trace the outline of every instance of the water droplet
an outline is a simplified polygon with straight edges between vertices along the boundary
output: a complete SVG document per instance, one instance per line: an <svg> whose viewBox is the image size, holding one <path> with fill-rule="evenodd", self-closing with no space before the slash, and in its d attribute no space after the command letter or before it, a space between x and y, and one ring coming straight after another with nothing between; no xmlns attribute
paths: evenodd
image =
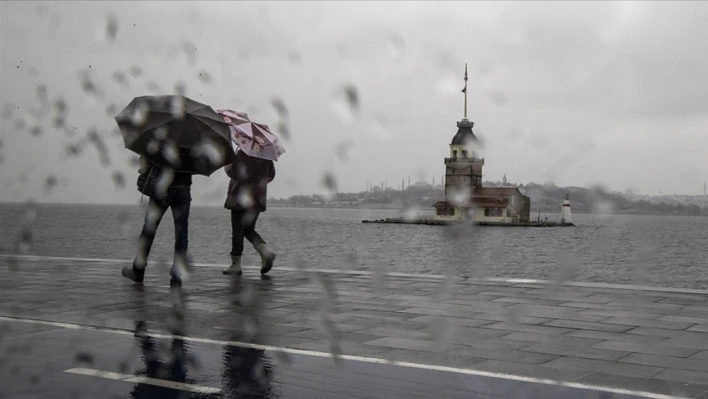
<svg viewBox="0 0 708 399"><path fill-rule="evenodd" d="M167 164L174 169L178 169L181 165L181 159L180 161L179 151L175 143L171 141L167 141L163 147L162 152L162 157L166 160Z"/></svg>
<svg viewBox="0 0 708 399"><path fill-rule="evenodd" d="M272 105L279 117L284 119L288 117L288 111L284 102L281 98L277 97L275 97L271 99L271 103Z"/></svg>
<svg viewBox="0 0 708 399"><path fill-rule="evenodd" d="M125 186L125 179L123 174L119 171L114 171L112 176L114 184L118 189L123 189Z"/></svg>
<svg viewBox="0 0 708 399"><path fill-rule="evenodd" d="M289 61L292 65L300 65L301 63L301 56L298 52L292 51L290 51L287 55L287 57Z"/></svg>
<svg viewBox="0 0 708 399"><path fill-rule="evenodd" d="M73 157L78 157L81 153L82 148L80 144L68 144L66 148L67 154L68 156Z"/></svg>
<svg viewBox="0 0 708 399"><path fill-rule="evenodd" d="M405 42L403 38L398 34L394 34L390 39L389 46L389 53L392 57L396 59L400 58L403 54L405 47Z"/></svg>
<svg viewBox="0 0 708 399"><path fill-rule="evenodd" d="M17 245L17 249L20 254L24 254L28 253L31 249L33 244L33 238L32 231L28 228L24 228L21 233Z"/></svg>
<svg viewBox="0 0 708 399"><path fill-rule="evenodd" d="M26 121L24 119L18 118L15 122L15 129L19 131L21 131L25 129L27 125Z"/></svg>
<svg viewBox="0 0 708 399"><path fill-rule="evenodd" d="M99 134L96 128L91 128L87 134L87 138L90 144L91 143L98 153L101 164L105 167L109 167L110 163L109 151L107 146L104 141Z"/></svg>
<svg viewBox="0 0 708 399"><path fill-rule="evenodd" d="M49 175L45 180L45 190L50 191L54 189L58 183L58 180L56 176L52 175Z"/></svg>
<svg viewBox="0 0 708 399"><path fill-rule="evenodd" d="M115 41L117 35L118 29L118 21L115 15L111 14L110 13L107 17L106 30L106 36L109 40L110 41Z"/></svg>
<svg viewBox="0 0 708 399"><path fill-rule="evenodd" d="M237 203L242 207L247 209L251 208L254 204L254 200L252 196L248 190L244 188L244 189L240 190L237 196Z"/></svg>
<svg viewBox="0 0 708 399"><path fill-rule="evenodd" d="M36 137L42 134L42 129L38 126L34 126L30 129L30 133L34 136Z"/></svg>
<svg viewBox="0 0 708 399"><path fill-rule="evenodd" d="M160 175L156 183L156 189L158 196L163 196L166 194L169 187L172 183L174 179L174 170L167 168L162 168Z"/></svg>
<svg viewBox="0 0 708 399"><path fill-rule="evenodd" d="M349 140L338 143L335 150L337 157L341 160L348 163L349 159L348 154L351 150L354 145L354 143L352 140Z"/></svg>
<svg viewBox="0 0 708 399"><path fill-rule="evenodd" d="M131 119L131 123L135 126L142 126L146 122L148 115L150 111L150 105L146 102L142 102L135 105L137 106L132 110Z"/></svg>
<svg viewBox="0 0 708 399"><path fill-rule="evenodd" d="M354 85L346 84L339 90L335 92L335 97L331 104L333 111L337 114L347 123L351 123L354 117L358 115L360 107L360 101L358 91Z"/></svg>
<svg viewBox="0 0 708 399"><path fill-rule="evenodd" d="M290 129L288 125L285 121L280 121L277 126L277 130L279 134L284 140L289 141L291 137L291 134Z"/></svg>
<svg viewBox="0 0 708 399"><path fill-rule="evenodd" d="M14 112L13 107L11 104L6 104L3 109L1 116L3 120L11 120Z"/></svg>
<svg viewBox="0 0 708 399"><path fill-rule="evenodd" d="M48 97L47 94L47 89L46 85L40 83L37 87L36 92L37 90L37 95L40 99L42 102L46 101Z"/></svg>
<svg viewBox="0 0 708 399"><path fill-rule="evenodd" d="M185 111L185 99L181 94L176 96L172 96L170 100L170 111L172 116L177 119L182 119L184 115Z"/></svg>
<svg viewBox="0 0 708 399"><path fill-rule="evenodd" d="M114 104L108 104L106 108L106 113L110 116L115 116L118 112L117 106Z"/></svg>
<svg viewBox="0 0 708 399"><path fill-rule="evenodd" d="M212 79L210 74L206 71L203 70L199 72L199 79L202 83L206 84L211 83L211 81Z"/></svg>
<svg viewBox="0 0 708 399"><path fill-rule="evenodd" d="M124 72L120 71L115 71L113 75L113 80L117 83L123 87L127 88L129 87L129 83L127 78Z"/></svg>
<svg viewBox="0 0 708 399"><path fill-rule="evenodd" d="M93 355L87 352L78 352L74 357L74 362L79 364L82 365L92 365L94 361L94 359Z"/></svg>
<svg viewBox="0 0 708 399"><path fill-rule="evenodd" d="M498 90L495 90L490 93L490 100L496 105L501 106L505 106L508 102L508 97L502 92Z"/></svg>
<svg viewBox="0 0 708 399"><path fill-rule="evenodd" d="M181 95L184 96L186 92L186 87L184 83L182 82L178 82L175 86L175 92L177 95Z"/></svg>
<svg viewBox="0 0 708 399"><path fill-rule="evenodd" d="M146 82L146 88L149 92L156 93L161 91L157 83L153 81L150 81Z"/></svg>
<svg viewBox="0 0 708 399"><path fill-rule="evenodd" d="M129 68L129 73L134 76L137 77L141 76L142 74L142 69L141 67L137 65L134 65Z"/></svg>

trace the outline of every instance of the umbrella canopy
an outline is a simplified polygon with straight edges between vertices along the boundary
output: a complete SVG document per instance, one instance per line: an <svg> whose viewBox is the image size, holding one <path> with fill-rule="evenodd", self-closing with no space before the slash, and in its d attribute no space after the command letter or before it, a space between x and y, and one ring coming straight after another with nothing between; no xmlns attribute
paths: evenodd
<svg viewBox="0 0 708 399"><path fill-rule="evenodd" d="M229 110L218 110L217 112L229 126L231 140L236 147L245 153L250 156L276 161L285 151L280 140L272 133L267 125L251 121L246 113Z"/></svg>
<svg viewBox="0 0 708 399"><path fill-rule="evenodd" d="M177 172L198 174L208 176L221 167L231 162L233 158L229 127L217 113L209 106L180 95L169 95L167 96L148 96L136 97L115 119L120 129L126 148L146 158L158 166L172 169Z"/></svg>

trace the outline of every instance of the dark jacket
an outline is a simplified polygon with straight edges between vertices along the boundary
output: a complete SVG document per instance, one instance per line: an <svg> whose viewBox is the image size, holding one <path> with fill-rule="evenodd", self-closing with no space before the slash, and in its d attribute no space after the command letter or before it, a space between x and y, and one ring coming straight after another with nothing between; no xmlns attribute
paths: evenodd
<svg viewBox="0 0 708 399"><path fill-rule="evenodd" d="M246 155L243 151L239 151L236 155L234 161L225 167L226 174L231 178L229 185L225 208L244 211L251 210L262 212L266 211L267 189L267 185L275 178L275 169L273 161L267 160Z"/></svg>

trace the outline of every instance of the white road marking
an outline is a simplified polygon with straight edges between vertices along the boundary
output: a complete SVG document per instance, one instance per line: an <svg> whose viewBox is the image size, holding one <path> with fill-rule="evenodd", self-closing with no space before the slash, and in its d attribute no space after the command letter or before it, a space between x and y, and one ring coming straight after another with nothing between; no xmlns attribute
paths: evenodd
<svg viewBox="0 0 708 399"><path fill-rule="evenodd" d="M144 335L159 339L171 339L178 337L190 342L219 345L224 345L301 355L324 358L334 358L376 364L384 364L416 369L442 371L452 373L517 381L603 392L626 395L630 395L652 399L675 399L680 397L640 391L591 385L579 383L561 381L477 370L399 361L395 361L377 358L351 355L333 355L332 353L290 348L230 341L225 341L205 338L178 336L169 334L150 333ZM31 319L0 316L0 320L23 323L43 325L74 329L111 333L129 336L134 336L133 332L128 330L108 328L102 328L70 323L63 323Z"/></svg>
<svg viewBox="0 0 708 399"><path fill-rule="evenodd" d="M220 393L222 389L171 381L147 377L144 377L85 368L71 368L63 371L67 373L86 376L96 377L124 382L145 384L167 388L197 393L210 394Z"/></svg>
<svg viewBox="0 0 708 399"><path fill-rule="evenodd" d="M449 279L488 282L497 282L513 284L533 284L593 288L604 288L624 290L695 294L708 295L708 290L700 289L672 288L634 285L586 282L564 282L548 280L512 278L466 278L458 276L451 276L431 274L395 273L385 273L385 276L394 277L443 280ZM133 260L119 259L91 258L19 255L0 254L0 259L15 259L29 261L62 261L92 263L109 263L130 264ZM302 269L278 266L272 270L279 270L291 272L323 273L365 276L373 276L376 272L368 271L329 269L316 269L308 268ZM226 264L200 263L192 263L194 267L215 268L224 268ZM246 266L242 268L249 270L259 270L260 266Z"/></svg>

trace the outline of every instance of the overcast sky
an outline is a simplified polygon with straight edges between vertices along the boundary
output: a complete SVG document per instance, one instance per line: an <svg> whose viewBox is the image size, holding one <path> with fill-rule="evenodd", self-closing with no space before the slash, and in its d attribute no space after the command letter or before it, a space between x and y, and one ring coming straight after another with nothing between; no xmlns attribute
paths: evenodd
<svg viewBox="0 0 708 399"><path fill-rule="evenodd" d="M248 111L252 118L275 127L280 121L270 102L276 96L286 104L291 141L284 141L288 151L276 165L277 175L269 193L277 197L324 191L320 181L327 170L334 174L340 191L363 191L368 180L397 187L403 179L438 181L444 173L443 159L462 113L464 62L469 63L469 116L485 145L485 180L501 180L504 173L513 182L546 182L583 186L601 183L614 190L646 193L699 194L708 175L708 33L708 2L429 2L257 2L2 2L0 18L1 72L0 201L36 201L134 203L141 197L135 189L136 171L111 118L137 95L173 93L181 82L189 98L217 107ZM223 202L227 178L221 170L209 178L195 177L194 200L216 204ZM95 146L88 144L77 157L67 157L67 146L81 141L95 127L109 150L109 163L102 163ZM359 93L360 108L354 113L340 93L350 83ZM52 127L58 98L66 101L66 127ZM96 85L97 93L86 93L84 73ZM114 184L116 172L125 178L126 187ZM117 27L112 41L106 25ZM40 97L45 86L47 100Z"/></svg>

